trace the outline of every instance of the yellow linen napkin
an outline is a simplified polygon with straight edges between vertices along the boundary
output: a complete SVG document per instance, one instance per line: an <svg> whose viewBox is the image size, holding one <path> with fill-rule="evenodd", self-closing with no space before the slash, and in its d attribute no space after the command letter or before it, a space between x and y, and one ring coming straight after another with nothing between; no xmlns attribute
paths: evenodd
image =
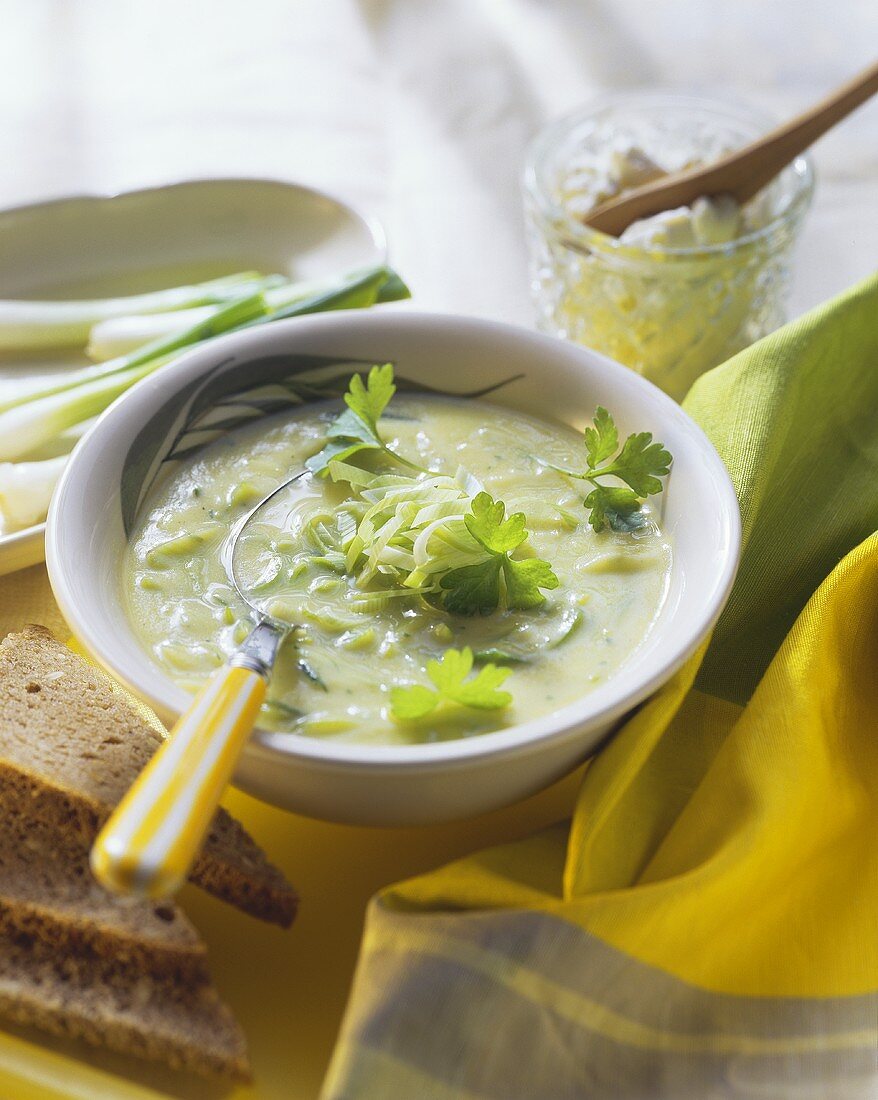
<svg viewBox="0 0 878 1100"><path fill-rule="evenodd" d="M563 1100L567 1098L871 1097L878 1094L878 538L878 382L878 278L873 278L749 349L698 381L684 404L712 438L732 473L741 501L746 541L741 572L711 645L633 716L585 773L572 821L511 845L490 849L383 892L371 905L353 992L324 1092L326 1100L409 1097L425 1100Z"/></svg>

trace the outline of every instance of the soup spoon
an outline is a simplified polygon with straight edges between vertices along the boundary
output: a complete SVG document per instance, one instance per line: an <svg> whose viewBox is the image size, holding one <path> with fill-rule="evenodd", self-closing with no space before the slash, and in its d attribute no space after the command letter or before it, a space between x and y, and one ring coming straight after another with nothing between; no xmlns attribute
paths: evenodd
<svg viewBox="0 0 878 1100"><path fill-rule="evenodd" d="M231 584L255 618L255 626L225 665L214 672L119 804L95 840L90 857L92 871L100 883L115 893L158 898L171 897L183 884L200 849L241 752L253 730L281 644L295 625L270 616L253 601L251 588L241 580L239 552L244 535L270 503L292 485L309 484L311 475L301 470L262 498L231 530L223 548L222 561Z"/></svg>
<svg viewBox="0 0 878 1100"><path fill-rule="evenodd" d="M701 196L731 195L740 205L748 201L801 153L839 121L878 92L878 63L875 63L814 106L750 144L714 162L662 177L627 192L598 206L582 218L586 224L609 235L618 236L634 221L674 208L690 205Z"/></svg>

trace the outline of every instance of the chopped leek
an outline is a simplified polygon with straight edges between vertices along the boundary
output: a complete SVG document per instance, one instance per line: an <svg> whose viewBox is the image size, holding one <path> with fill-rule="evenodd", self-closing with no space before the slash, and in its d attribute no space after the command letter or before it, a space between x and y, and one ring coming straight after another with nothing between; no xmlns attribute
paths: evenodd
<svg viewBox="0 0 878 1100"><path fill-rule="evenodd" d="M536 617L525 625L516 628L498 645L476 651L475 656L476 661L490 661L496 664L514 664L531 662L546 650L556 648L568 640L582 625L583 615L578 608L553 609L548 616Z"/></svg>
<svg viewBox="0 0 878 1100"><path fill-rule="evenodd" d="M308 541L316 542L327 561L341 558L343 571L354 577L357 590L367 589L380 579L457 614L489 613L500 605L507 608L534 608L546 600L540 589L557 587L558 581L547 563L532 557L514 558L509 555L525 545L528 536L523 515L518 513L505 519L505 506L483 492L477 479L461 467L454 476L443 474L414 476L391 473L373 473L331 458L324 468L333 479L347 480L355 495L343 511L344 520L327 525L321 516L315 516L302 532Z"/></svg>

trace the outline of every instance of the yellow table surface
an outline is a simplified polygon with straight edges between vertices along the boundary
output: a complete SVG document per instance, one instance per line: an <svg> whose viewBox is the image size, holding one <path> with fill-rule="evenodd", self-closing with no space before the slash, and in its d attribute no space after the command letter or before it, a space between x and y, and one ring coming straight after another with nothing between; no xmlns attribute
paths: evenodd
<svg viewBox="0 0 878 1100"><path fill-rule="evenodd" d="M366 902L379 888L486 846L517 838L568 815L579 778L577 773L519 805L473 820L438 826L403 829L356 828L314 821L278 810L233 790L224 801L295 884L301 896L300 913L288 932L267 926L188 886L181 896L182 904L207 941L215 983L230 1005L248 1036L255 1075L254 1086L230 1091L90 1049L83 1045L54 1041L35 1031L7 1030L0 1033L0 1097L21 1100L155 1100L159 1097L184 1097L188 1100L226 1096L239 1100L313 1100L318 1094L344 1008L355 964ZM46 597L45 570L40 566L0 580L0 636L23 625L21 614L10 607L14 584L16 607L43 608L38 619L64 638L64 622Z"/></svg>

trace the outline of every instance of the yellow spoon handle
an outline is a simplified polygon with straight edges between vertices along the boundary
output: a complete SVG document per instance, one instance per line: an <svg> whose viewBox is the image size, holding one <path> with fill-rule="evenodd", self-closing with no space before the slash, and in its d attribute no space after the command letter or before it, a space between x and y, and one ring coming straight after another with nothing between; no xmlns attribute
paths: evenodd
<svg viewBox="0 0 878 1100"><path fill-rule="evenodd" d="M155 898L170 897L181 887L201 846L240 753L250 735L266 692L265 677L247 668L227 666L215 672L114 811L97 838L91 852L91 867L99 882L113 892Z"/></svg>

